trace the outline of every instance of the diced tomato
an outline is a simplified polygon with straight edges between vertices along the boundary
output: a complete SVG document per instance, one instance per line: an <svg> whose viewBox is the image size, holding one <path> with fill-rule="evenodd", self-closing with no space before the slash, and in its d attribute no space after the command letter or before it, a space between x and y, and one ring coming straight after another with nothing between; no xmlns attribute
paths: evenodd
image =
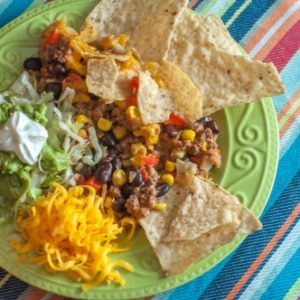
<svg viewBox="0 0 300 300"><path fill-rule="evenodd" d="M160 160L159 159L156 155L147 155L143 157L142 157L141 161L143 166L147 167L151 167L156 165L158 164Z"/></svg>
<svg viewBox="0 0 300 300"><path fill-rule="evenodd" d="M134 76L131 80L131 87L134 89L138 89L139 87L139 80L138 76Z"/></svg>
<svg viewBox="0 0 300 300"><path fill-rule="evenodd" d="M146 182L149 178L149 174L145 167L141 167L143 168L140 168L140 172L142 176L144 182L145 181Z"/></svg>
<svg viewBox="0 0 300 300"><path fill-rule="evenodd" d="M57 43L60 38L60 35L57 30L54 30L50 35L43 40L43 44L48 45L52 45L56 43Z"/></svg>
<svg viewBox="0 0 300 300"><path fill-rule="evenodd" d="M83 185L86 185L91 186L95 188L96 193L100 192L100 191L102 187L102 183L97 180L95 176L93 176L87 179L83 182Z"/></svg>
<svg viewBox="0 0 300 300"><path fill-rule="evenodd" d="M170 125L181 126L181 127L186 125L186 122L181 118L173 113L171 113L169 118L170 119L165 122L166 125Z"/></svg>
<svg viewBox="0 0 300 300"><path fill-rule="evenodd" d="M200 165L202 163L203 159L204 158L200 157L193 156L190 158L192 162L198 165Z"/></svg>
<svg viewBox="0 0 300 300"><path fill-rule="evenodd" d="M82 81L82 80L81 76L75 73L70 73L64 80L65 83L73 83Z"/></svg>
<svg viewBox="0 0 300 300"><path fill-rule="evenodd" d="M128 107L131 106L137 106L137 100L136 96L129 96L126 100L126 104Z"/></svg>

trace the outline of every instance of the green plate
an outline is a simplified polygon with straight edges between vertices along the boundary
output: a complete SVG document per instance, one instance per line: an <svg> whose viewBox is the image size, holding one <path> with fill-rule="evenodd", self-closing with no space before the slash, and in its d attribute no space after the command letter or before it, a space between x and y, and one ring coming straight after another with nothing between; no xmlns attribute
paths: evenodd
<svg viewBox="0 0 300 300"><path fill-rule="evenodd" d="M223 155L223 167L213 173L215 180L234 194L259 217L265 205L271 189L276 171L278 150L278 134L276 115L270 98L263 101L248 105L243 105L217 113L215 118L219 125L221 132L219 140ZM182 275L164 278L160 272L159 265L142 231L138 231L133 243L134 245L131 252L114 255L131 263L135 268L135 272L130 274L123 272L127 284L123 287L112 285L104 285L85 293L81 292L79 284L72 282L62 275L49 275L39 267L16 263L16 255L10 248L7 241L7 234L12 225L8 224L0 226L0 265L9 272L24 281L34 286L59 294L75 298L88 299L121 299L141 297L158 293L181 285L204 273L227 256L242 241L243 237L238 238L229 244L222 247L197 263ZM24 58L36 53L42 29L56 19L66 17L71 25L78 28L86 15L98 1L94 0L61 0L28 12L5 27L0 32L0 90L7 88L20 72Z"/></svg>

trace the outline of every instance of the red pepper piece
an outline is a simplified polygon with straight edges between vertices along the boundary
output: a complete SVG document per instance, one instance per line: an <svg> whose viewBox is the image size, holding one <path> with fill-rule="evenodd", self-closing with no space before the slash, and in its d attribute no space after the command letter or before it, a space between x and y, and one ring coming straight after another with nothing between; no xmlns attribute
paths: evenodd
<svg viewBox="0 0 300 300"><path fill-rule="evenodd" d="M54 31L47 37L43 40L43 43L46 45L52 45L57 43L60 38L60 35L56 30Z"/></svg>
<svg viewBox="0 0 300 300"><path fill-rule="evenodd" d="M159 159L156 155L147 155L143 157L142 157L141 161L143 166L147 167L151 167L156 165L158 164L160 160Z"/></svg>
<svg viewBox="0 0 300 300"><path fill-rule="evenodd" d="M171 113L169 118L170 119L165 122L166 125L173 125L182 127L186 125L186 123L182 118L178 116L173 113Z"/></svg>
<svg viewBox="0 0 300 300"><path fill-rule="evenodd" d="M93 176L89 178L84 181L83 185L91 186L95 188L96 193L100 192L100 191L102 187L102 183L97 180L95 176Z"/></svg>
<svg viewBox="0 0 300 300"><path fill-rule="evenodd" d="M81 76L75 73L72 73L68 75L64 80L65 83L73 83L82 81L82 80Z"/></svg>
<svg viewBox="0 0 300 300"><path fill-rule="evenodd" d="M137 98L134 96L129 96L126 100L126 105L128 106L133 106L131 105L136 106L137 106Z"/></svg>
<svg viewBox="0 0 300 300"><path fill-rule="evenodd" d="M138 76L134 76L131 80L131 86L132 88L137 90L139 87L139 80Z"/></svg>
<svg viewBox="0 0 300 300"><path fill-rule="evenodd" d="M149 174L146 168L145 167L141 167L143 168L140 168L140 172L142 176L144 182L146 182L149 178Z"/></svg>

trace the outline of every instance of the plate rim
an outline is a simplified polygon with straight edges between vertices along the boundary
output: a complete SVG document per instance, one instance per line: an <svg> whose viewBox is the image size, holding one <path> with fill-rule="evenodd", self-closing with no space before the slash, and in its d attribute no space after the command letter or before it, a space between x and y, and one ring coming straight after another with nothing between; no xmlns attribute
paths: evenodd
<svg viewBox="0 0 300 300"><path fill-rule="evenodd" d="M224 255L220 258L216 258L204 272L200 273L196 271L185 274L179 275L176 281L177 276L174 276L175 280L171 282L164 282L153 287L145 287L142 289L143 293L141 293L141 289L135 289L123 291L117 289L113 289L109 291L102 291L92 290L87 293L77 292L79 293L70 295L67 291L62 290L57 286L57 282L53 282L47 281L46 283L42 281L35 282L34 279L26 277L26 274L15 269L0 256L0 266L8 272L28 284L54 293L68 297L72 297L80 299L83 295L87 299L98 299L99 295L103 299L125 299L137 297L144 297L160 293L185 284L209 271L212 268L227 257L238 248L238 247L246 237L242 236L234 240L232 248ZM269 121L272 126L270 126L272 145L275 149L271 149L272 157L271 169L268 174L273 175L269 177L261 193L263 200L259 201L260 205L257 205L254 214L260 217L270 197L276 177L278 167L279 149L279 139L278 124L275 107L271 98L267 98L260 103L269 116ZM69 3L84 2L93 2L96 0L90 0L86 1L82 0L57 0L55 1L32 9L13 20L0 29L0 39L12 30L31 18L44 12ZM33 271L29 270L30 273L37 274ZM225 249L226 245L220 248L221 249ZM225 114L227 113L228 109L225 109Z"/></svg>

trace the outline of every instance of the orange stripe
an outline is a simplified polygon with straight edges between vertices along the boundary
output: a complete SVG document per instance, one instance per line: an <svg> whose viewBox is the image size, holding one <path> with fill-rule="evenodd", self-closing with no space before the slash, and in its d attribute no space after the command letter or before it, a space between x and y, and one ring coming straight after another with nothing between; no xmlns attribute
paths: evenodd
<svg viewBox="0 0 300 300"><path fill-rule="evenodd" d="M299 203L284 223L270 241L262 251L246 272L233 288L229 293L225 299L226 300L233 300L235 297L243 287L258 268L272 250L276 245L281 238L289 228L295 220L300 213L300 203Z"/></svg>
<svg viewBox="0 0 300 300"><path fill-rule="evenodd" d="M290 127L295 121L300 114L300 105L297 110L293 113L286 123L284 124L280 130L280 138L284 137L283 136L287 131Z"/></svg>
<svg viewBox="0 0 300 300"><path fill-rule="evenodd" d="M268 41L258 53L256 54L255 59L259 60L263 60L271 51L284 36L290 29L299 19L300 9L297 9L287 20L284 24L281 25L281 26Z"/></svg>
<svg viewBox="0 0 300 300"><path fill-rule="evenodd" d="M195 6L197 2L197 0L192 0L194 1L191 1L188 5L189 8L193 8Z"/></svg>
<svg viewBox="0 0 300 300"><path fill-rule="evenodd" d="M255 33L247 42L244 47L244 49L248 52L254 48L255 46L262 38L267 32L284 14L296 1L294 0L286 0L279 6L278 7L269 17L259 28Z"/></svg>
<svg viewBox="0 0 300 300"><path fill-rule="evenodd" d="M294 102L298 100L300 96L300 87L296 92L289 100L284 106L281 110L279 115L278 116L278 121L282 121L281 120L285 115L290 108L294 103Z"/></svg>

